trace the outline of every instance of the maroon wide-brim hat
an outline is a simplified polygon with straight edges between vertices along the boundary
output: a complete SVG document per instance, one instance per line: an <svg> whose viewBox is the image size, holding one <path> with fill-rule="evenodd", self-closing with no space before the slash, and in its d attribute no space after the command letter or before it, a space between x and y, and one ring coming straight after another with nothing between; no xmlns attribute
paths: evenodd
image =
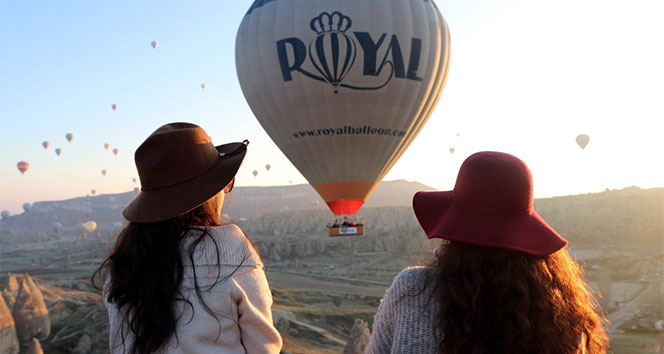
<svg viewBox="0 0 664 354"><path fill-rule="evenodd" d="M214 146L206 132L199 126L189 123L171 123L160 127L146 139L136 151L135 160L141 183L141 192L127 207L122 214L128 221L141 223L164 221L189 212L207 201L218 193L233 180L247 152L247 141Z"/></svg>
<svg viewBox="0 0 664 354"><path fill-rule="evenodd" d="M479 152L468 157L461 166L454 189L450 191L417 192L413 200L413 206L416 217L428 238L440 238L470 244L511 250L537 256L545 256L553 253L566 246L568 242L561 236L536 213L533 207L533 186L531 173L525 163L513 155L499 152Z"/></svg>

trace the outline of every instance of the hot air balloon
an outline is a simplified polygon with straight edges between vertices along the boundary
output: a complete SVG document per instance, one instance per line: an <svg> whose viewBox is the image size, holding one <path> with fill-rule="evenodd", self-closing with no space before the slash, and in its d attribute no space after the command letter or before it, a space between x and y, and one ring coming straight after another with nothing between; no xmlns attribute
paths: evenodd
<svg viewBox="0 0 664 354"><path fill-rule="evenodd" d="M66 136L65 136L69 143L70 142L73 140L74 136L72 133L67 133Z"/></svg>
<svg viewBox="0 0 664 354"><path fill-rule="evenodd" d="M112 151L114 155L117 155L119 151L119 150L118 148L114 148Z"/></svg>
<svg viewBox="0 0 664 354"><path fill-rule="evenodd" d="M455 148L454 147L450 147L449 150L449 151L452 155L455 151Z"/></svg>
<svg viewBox="0 0 664 354"><path fill-rule="evenodd" d="M22 207L25 213L29 212L31 210L32 206L31 204L26 202L26 203L23 204Z"/></svg>
<svg viewBox="0 0 664 354"><path fill-rule="evenodd" d="M107 151L110 146L110 144L109 143L105 143L104 146L104 147Z"/></svg>
<svg viewBox="0 0 664 354"><path fill-rule="evenodd" d="M152 41L151 44L152 48L155 49L158 47L159 43L156 41Z"/></svg>
<svg viewBox="0 0 664 354"><path fill-rule="evenodd" d="M456 137L460 137L460 133L456 133Z"/></svg>
<svg viewBox="0 0 664 354"><path fill-rule="evenodd" d="M133 190L134 194L137 195L140 193L140 189L137 187L136 186Z"/></svg>
<svg viewBox="0 0 664 354"><path fill-rule="evenodd" d="M447 76L450 52L449 33L446 23L432 1L374 0L336 1L273 1L255 0L241 22L236 39L236 62L238 78L245 97L256 118L274 142L304 176L336 215L354 215L423 128L440 98Z"/></svg>
<svg viewBox="0 0 664 354"><path fill-rule="evenodd" d="M576 141L579 146L583 149L588 145L590 138L589 136L585 134L581 134L576 137Z"/></svg>
<svg viewBox="0 0 664 354"><path fill-rule="evenodd" d="M136 178L132 178L132 182L135 183L137 182L137 179Z"/></svg>
<svg viewBox="0 0 664 354"><path fill-rule="evenodd" d="M76 228L76 230L82 233L92 232L96 230L97 226L96 222L92 221L88 221L86 222L77 224L75 228Z"/></svg>
<svg viewBox="0 0 664 354"><path fill-rule="evenodd" d="M118 105L116 104L112 104L111 107L113 111L116 111L118 109Z"/></svg>
<svg viewBox="0 0 664 354"><path fill-rule="evenodd" d="M51 225L52 228L54 232L57 232L61 230L62 226L62 224L58 222L53 222Z"/></svg>
<svg viewBox="0 0 664 354"><path fill-rule="evenodd" d="M207 84L206 83L202 83L200 86L202 90L205 90L207 88Z"/></svg>
<svg viewBox="0 0 664 354"><path fill-rule="evenodd" d="M266 164L265 167L265 168L268 172L269 170L270 172L271 166L270 164Z"/></svg>
<svg viewBox="0 0 664 354"><path fill-rule="evenodd" d="M62 151L62 149L60 148L56 148L55 151L56 155L59 156L61 155Z"/></svg>
<svg viewBox="0 0 664 354"><path fill-rule="evenodd" d="M107 170L106 169L102 169L101 172L101 173L104 177L107 173Z"/></svg>
<svg viewBox="0 0 664 354"><path fill-rule="evenodd" d="M20 161L17 163L17 167L21 174L25 174L25 172L29 169L30 165L28 162L24 161Z"/></svg>
<svg viewBox="0 0 664 354"><path fill-rule="evenodd" d="M5 210L4 209L1 213L0 211L0 215L4 221L5 220L8 219L10 215L9 211Z"/></svg>
<svg viewBox="0 0 664 354"><path fill-rule="evenodd" d="M256 177L258 173L258 171L257 170L253 170L252 173L254 177Z"/></svg>
<svg viewBox="0 0 664 354"><path fill-rule="evenodd" d="M96 193L96 190L94 189L91 190L91 194L93 197Z"/></svg>
<svg viewBox="0 0 664 354"><path fill-rule="evenodd" d="M48 149L49 145L50 147L50 142L46 141L44 141L43 140L42 145L44 149Z"/></svg>

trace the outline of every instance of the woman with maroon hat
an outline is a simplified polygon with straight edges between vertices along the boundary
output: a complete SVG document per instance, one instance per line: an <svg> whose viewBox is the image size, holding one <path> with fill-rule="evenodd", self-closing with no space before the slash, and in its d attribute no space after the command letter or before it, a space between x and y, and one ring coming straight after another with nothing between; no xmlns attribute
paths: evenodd
<svg viewBox="0 0 664 354"><path fill-rule="evenodd" d="M246 154L248 141L215 146L202 128L190 123L171 123L159 128L145 140L134 155L142 187L141 192L122 213L129 222L119 235L114 249L93 276L93 281L103 282L103 299L109 313L110 329L110 353L279 353L282 345L281 337L274 327L271 312L272 299L261 259L251 241L236 224L220 224L220 214L225 194L231 192L236 174Z"/></svg>
<svg viewBox="0 0 664 354"><path fill-rule="evenodd" d="M565 247L568 243L534 211L531 173L525 163L512 155L496 152L480 152L469 157L462 165L453 191L416 193L413 202L415 215L428 238L440 238L447 241L436 251L436 259L430 267L404 269L395 279L380 305L374 321L372 337L366 353L478 354L505 353L569 354L574 353L605 353L608 342L599 308L581 277L581 269L570 257Z"/></svg>

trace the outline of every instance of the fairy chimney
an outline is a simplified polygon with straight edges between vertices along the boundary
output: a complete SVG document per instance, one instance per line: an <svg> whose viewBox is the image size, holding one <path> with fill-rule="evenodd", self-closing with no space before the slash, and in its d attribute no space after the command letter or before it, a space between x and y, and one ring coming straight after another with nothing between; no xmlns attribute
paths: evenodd
<svg viewBox="0 0 664 354"><path fill-rule="evenodd" d="M2 291L2 296L10 310L12 309L15 303L15 299L17 295L19 286L17 280L16 276L11 273L8 273L8 279L6 287Z"/></svg>
<svg viewBox="0 0 664 354"><path fill-rule="evenodd" d="M370 340L370 332L368 326L366 322L360 319L355 319L355 321L351 333L350 337L344 350L344 354L363 354L367 347Z"/></svg>
<svg viewBox="0 0 664 354"><path fill-rule="evenodd" d="M0 353L5 354L15 354L19 353L19 344L16 332L15 325L12 315L2 296L0 296Z"/></svg>
<svg viewBox="0 0 664 354"><path fill-rule="evenodd" d="M40 343L36 338L32 338L32 339L28 348L25 354L42 354L44 353Z"/></svg>
<svg viewBox="0 0 664 354"><path fill-rule="evenodd" d="M51 328L49 315L41 291L39 290L30 276L27 273L22 279L21 284L13 311L13 315L15 322L17 335L21 344L27 346L33 338L44 340L49 336Z"/></svg>

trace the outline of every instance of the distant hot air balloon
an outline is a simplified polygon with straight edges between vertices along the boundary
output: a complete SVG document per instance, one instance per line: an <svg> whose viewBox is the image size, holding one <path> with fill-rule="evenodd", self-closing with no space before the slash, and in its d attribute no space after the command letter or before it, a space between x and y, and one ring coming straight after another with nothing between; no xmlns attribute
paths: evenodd
<svg viewBox="0 0 664 354"><path fill-rule="evenodd" d="M26 203L23 204L22 207L25 213L29 212L31 210L32 206L31 204L26 202Z"/></svg>
<svg viewBox="0 0 664 354"><path fill-rule="evenodd" d="M30 165L28 162L24 161L21 161L17 163L17 167L21 174L25 174L25 172L29 169Z"/></svg>
<svg viewBox="0 0 664 354"><path fill-rule="evenodd" d="M265 168L268 172L269 170L270 172L271 166L270 164L266 164L265 167Z"/></svg>
<svg viewBox="0 0 664 354"><path fill-rule="evenodd" d="M116 104L112 104L111 107L113 111L116 111L118 109L118 105Z"/></svg>
<svg viewBox="0 0 664 354"><path fill-rule="evenodd" d="M207 88L207 84L205 83L203 83L200 85L202 90L205 90Z"/></svg>
<svg viewBox="0 0 664 354"><path fill-rule="evenodd" d="M442 16L432 1L377 0L331 1L273 1L255 0L241 22L236 39L236 68L242 91L256 118L274 142L311 184L333 212L338 215L355 214L423 128L440 98L448 72L450 52L449 30Z"/></svg>
<svg viewBox="0 0 664 354"><path fill-rule="evenodd" d="M46 141L44 141L43 140L42 145L44 149L48 149L49 145L50 147L50 142Z"/></svg>
<svg viewBox="0 0 664 354"><path fill-rule="evenodd" d="M112 151L114 155L117 155L119 151L119 150L118 148L114 148Z"/></svg>
<svg viewBox="0 0 664 354"><path fill-rule="evenodd" d="M137 195L140 193L140 189L137 187L136 186L133 190L134 194Z"/></svg>
<svg viewBox="0 0 664 354"><path fill-rule="evenodd" d="M110 144L109 143L105 143L104 146L104 147L107 151L110 146Z"/></svg>
<svg viewBox="0 0 664 354"><path fill-rule="evenodd" d="M57 232L61 230L62 226L62 224L58 222L53 222L51 225L52 228L54 232Z"/></svg>
<svg viewBox="0 0 664 354"><path fill-rule="evenodd" d="M452 155L455 151L455 148L454 147L450 147L449 150L449 151Z"/></svg>
<svg viewBox="0 0 664 354"><path fill-rule="evenodd" d="M151 44L152 48L155 49L158 47L159 43L156 41L152 41Z"/></svg>
<svg viewBox="0 0 664 354"><path fill-rule="evenodd" d="M96 190L94 189L91 190L91 194L93 197L96 193Z"/></svg>
<svg viewBox="0 0 664 354"><path fill-rule="evenodd" d="M136 178L132 178L132 182L135 183L137 182L137 179Z"/></svg>
<svg viewBox="0 0 664 354"><path fill-rule="evenodd" d="M65 136L69 143L70 142L73 140L74 136L72 133L67 133L66 136Z"/></svg>
<svg viewBox="0 0 664 354"><path fill-rule="evenodd" d="M588 135L584 134L581 134L576 137L576 141L579 146L583 149L587 146L590 140L590 138Z"/></svg>
<svg viewBox="0 0 664 354"><path fill-rule="evenodd" d="M96 222L92 221L88 221L86 222L77 224L75 229L82 233L91 232L95 231L97 227L97 226Z"/></svg>
<svg viewBox="0 0 664 354"><path fill-rule="evenodd" d="M6 210L2 210L4 211L0 212L0 215L4 221L5 220L8 219L10 215L10 212Z"/></svg>
<svg viewBox="0 0 664 354"><path fill-rule="evenodd" d="M456 137L460 137L460 133L456 133Z"/></svg>
<svg viewBox="0 0 664 354"><path fill-rule="evenodd" d="M101 172L104 177L107 173L107 170L106 169L102 169Z"/></svg>
<svg viewBox="0 0 664 354"><path fill-rule="evenodd" d="M258 173L258 171L257 170L253 170L252 173L254 177L256 177Z"/></svg>
<svg viewBox="0 0 664 354"><path fill-rule="evenodd" d="M60 148L56 148L55 151L56 155L59 156L61 155L62 151L62 149Z"/></svg>

